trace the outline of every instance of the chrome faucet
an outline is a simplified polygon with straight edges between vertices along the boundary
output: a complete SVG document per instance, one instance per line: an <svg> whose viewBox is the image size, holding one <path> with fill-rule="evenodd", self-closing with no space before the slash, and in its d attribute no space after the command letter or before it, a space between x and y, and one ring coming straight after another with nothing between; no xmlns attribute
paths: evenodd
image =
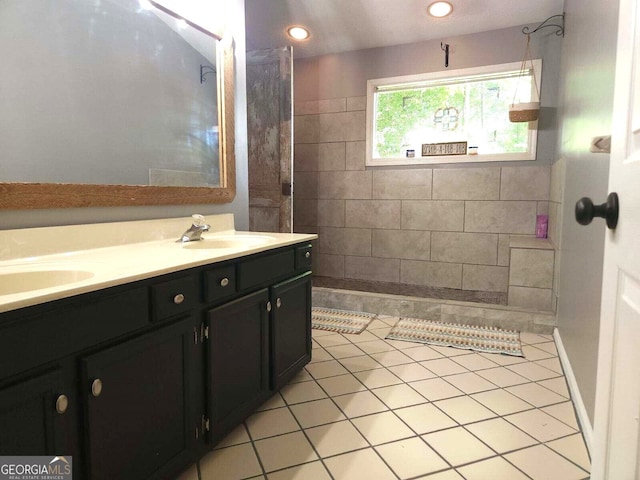
<svg viewBox="0 0 640 480"><path fill-rule="evenodd" d="M201 237L202 233L207 231L210 229L210 225L206 224L204 216L199 214L192 214L193 222L190 228L185 231L178 240L178 242L187 243L185 242L197 241L202 239Z"/></svg>

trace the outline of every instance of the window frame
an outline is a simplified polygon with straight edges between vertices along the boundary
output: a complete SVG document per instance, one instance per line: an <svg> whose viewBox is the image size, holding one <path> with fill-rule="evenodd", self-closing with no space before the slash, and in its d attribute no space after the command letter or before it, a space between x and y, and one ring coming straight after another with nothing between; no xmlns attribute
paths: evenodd
<svg viewBox="0 0 640 480"><path fill-rule="evenodd" d="M528 129L528 148L526 152L491 154L484 154L480 152L474 155L463 155L421 156L421 152L416 152L416 156L411 158L405 157L373 158L374 132L374 108L375 94L378 87L413 83L425 81L443 80L464 77L514 71L521 69L521 62L511 62L509 63L490 65L445 71L440 71L417 74L374 79L367 80L366 133L366 151L365 166L395 166L461 163L528 161L536 160L537 144L538 121L529 122ZM532 61L535 78L540 86L542 78L542 59L535 59ZM535 94L535 86L532 81L532 99Z"/></svg>

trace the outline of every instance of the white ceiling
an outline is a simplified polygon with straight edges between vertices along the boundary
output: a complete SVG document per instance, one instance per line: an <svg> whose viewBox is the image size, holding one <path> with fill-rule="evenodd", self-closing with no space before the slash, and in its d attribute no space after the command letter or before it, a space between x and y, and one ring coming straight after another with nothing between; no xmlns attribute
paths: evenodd
<svg viewBox="0 0 640 480"><path fill-rule="evenodd" d="M564 0L449 0L454 6L454 12L446 18L436 19L426 14L426 7L432 0L245 0L248 50L294 45L294 55L298 58L384 46L395 45L437 39L445 40L450 37L540 22L553 15L562 14ZM311 38L303 42L293 42L285 35L285 28L293 24L305 25L311 32Z"/></svg>

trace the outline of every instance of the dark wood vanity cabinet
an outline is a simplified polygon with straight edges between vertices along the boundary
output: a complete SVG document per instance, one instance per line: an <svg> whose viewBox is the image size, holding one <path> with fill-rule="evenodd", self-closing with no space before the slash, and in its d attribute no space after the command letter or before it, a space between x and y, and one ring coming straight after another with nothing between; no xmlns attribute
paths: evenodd
<svg viewBox="0 0 640 480"><path fill-rule="evenodd" d="M0 314L0 455L72 455L75 479L171 479L194 462L293 377L311 358L311 307L310 244L298 244L48 303Z"/></svg>

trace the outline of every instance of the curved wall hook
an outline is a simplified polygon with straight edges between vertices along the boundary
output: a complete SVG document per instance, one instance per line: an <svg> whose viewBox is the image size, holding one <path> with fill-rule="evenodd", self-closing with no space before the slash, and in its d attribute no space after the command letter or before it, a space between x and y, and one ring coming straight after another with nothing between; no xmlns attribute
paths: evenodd
<svg viewBox="0 0 640 480"><path fill-rule="evenodd" d="M540 24L533 30L530 30L528 26L525 26L522 30L522 34L529 35L535 33L539 30L543 28L549 27L553 27L557 28L555 35L564 37L565 29L565 13L561 14L555 15L548 18ZM553 23L546 23L557 17L561 17L561 24Z"/></svg>

